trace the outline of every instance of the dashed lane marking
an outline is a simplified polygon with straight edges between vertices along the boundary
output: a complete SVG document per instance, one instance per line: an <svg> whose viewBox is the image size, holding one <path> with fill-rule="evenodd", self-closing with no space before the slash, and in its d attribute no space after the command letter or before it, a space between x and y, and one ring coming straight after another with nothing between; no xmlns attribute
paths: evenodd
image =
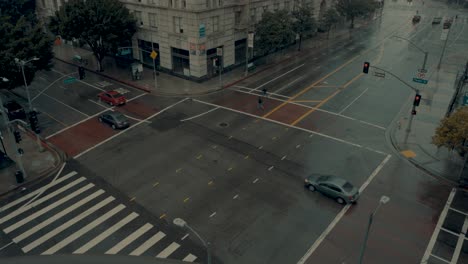
<svg viewBox="0 0 468 264"><path fill-rule="evenodd" d="M237 193L233 198L233 199L237 199L239 195Z"/></svg>
<svg viewBox="0 0 468 264"><path fill-rule="evenodd" d="M134 201L136 198L137 197L134 197L130 199L130 202Z"/></svg>
<svg viewBox="0 0 468 264"><path fill-rule="evenodd" d="M259 149L263 149L263 146L260 146Z"/></svg>
<svg viewBox="0 0 468 264"><path fill-rule="evenodd" d="M176 173L179 173L182 169L183 168L178 168L177 170L176 168Z"/></svg>
<svg viewBox="0 0 468 264"><path fill-rule="evenodd" d="M213 212L209 217L211 218L216 215L216 212Z"/></svg>
<svg viewBox="0 0 468 264"><path fill-rule="evenodd" d="M204 156L200 154L200 155L195 158L198 160L199 160Z"/></svg>
<svg viewBox="0 0 468 264"><path fill-rule="evenodd" d="M182 237L181 240L187 239L186 238L190 235L188 233Z"/></svg>
<svg viewBox="0 0 468 264"><path fill-rule="evenodd" d="M254 184L260 179L257 178L251 183L255 183Z"/></svg>
<svg viewBox="0 0 468 264"><path fill-rule="evenodd" d="M282 157L281 160L284 160L286 157L286 155Z"/></svg>
<svg viewBox="0 0 468 264"><path fill-rule="evenodd" d="M159 182L157 182L153 184L153 187L155 187L159 185Z"/></svg>
<svg viewBox="0 0 468 264"><path fill-rule="evenodd" d="M189 197L188 197L184 199L184 203L188 202L190 199Z"/></svg>
<svg viewBox="0 0 468 264"><path fill-rule="evenodd" d="M267 170L271 171L274 167L275 166L272 166Z"/></svg>
<svg viewBox="0 0 468 264"><path fill-rule="evenodd" d="M162 219L166 217L166 214L164 213L158 218Z"/></svg>

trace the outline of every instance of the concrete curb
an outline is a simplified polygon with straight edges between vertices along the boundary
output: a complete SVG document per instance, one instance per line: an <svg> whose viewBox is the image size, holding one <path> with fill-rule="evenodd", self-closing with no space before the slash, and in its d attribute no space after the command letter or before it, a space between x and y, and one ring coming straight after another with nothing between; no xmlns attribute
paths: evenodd
<svg viewBox="0 0 468 264"><path fill-rule="evenodd" d="M56 147L51 144L40 137L41 142L42 146L50 151L55 158L54 166L47 169L39 173L39 175L30 180L18 185L14 188L7 191L3 193L0 193L0 198L7 196L12 193L17 191L22 188L26 188L29 186L41 181L58 172L61 166L67 158L66 154ZM22 131L32 139L35 141L36 135L29 130L21 126L19 126Z"/></svg>

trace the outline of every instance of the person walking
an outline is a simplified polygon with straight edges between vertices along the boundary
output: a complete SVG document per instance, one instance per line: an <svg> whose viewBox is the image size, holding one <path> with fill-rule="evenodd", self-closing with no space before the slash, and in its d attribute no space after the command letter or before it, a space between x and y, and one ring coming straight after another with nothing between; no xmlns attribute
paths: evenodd
<svg viewBox="0 0 468 264"><path fill-rule="evenodd" d="M258 102L257 109L262 109L263 111L264 107L262 97L259 96L258 98Z"/></svg>
<svg viewBox="0 0 468 264"><path fill-rule="evenodd" d="M264 98L265 97L267 96L267 88L263 88L262 90Z"/></svg>

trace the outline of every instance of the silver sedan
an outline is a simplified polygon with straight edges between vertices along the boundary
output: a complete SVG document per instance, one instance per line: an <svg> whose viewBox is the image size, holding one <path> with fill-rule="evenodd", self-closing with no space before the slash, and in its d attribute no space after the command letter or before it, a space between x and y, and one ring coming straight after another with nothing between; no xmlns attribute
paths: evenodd
<svg viewBox="0 0 468 264"><path fill-rule="evenodd" d="M305 179L305 187L312 191L316 190L336 200L339 204L351 203L355 203L359 197L359 190L346 180L338 176L314 174Z"/></svg>

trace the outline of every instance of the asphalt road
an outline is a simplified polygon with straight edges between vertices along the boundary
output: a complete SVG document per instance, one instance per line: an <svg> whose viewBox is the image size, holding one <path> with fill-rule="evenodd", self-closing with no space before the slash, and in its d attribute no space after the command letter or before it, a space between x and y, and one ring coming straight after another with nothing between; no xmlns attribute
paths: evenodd
<svg viewBox="0 0 468 264"><path fill-rule="evenodd" d="M432 17L460 15L450 31L443 67L466 63L466 28L468 14L453 10L438 2L430 1L409 3L400 1L386 3L382 16L363 27L354 30L342 41L330 42L325 49L304 45L304 55L247 79L224 91L192 99L156 97L90 74L84 80L71 84L63 84L63 79L76 75L76 69L58 63L54 71L40 74L31 87L34 105L41 111L41 124L48 140L63 149L73 159L64 172L76 171L106 186L129 209L146 215L145 221L161 228L170 240L182 245L175 258L182 259L189 253L204 261L203 250L196 238L172 227L172 219L182 217L210 243L216 262L224 263L355 263L358 259L369 214L373 211L382 195L390 196L391 201L380 208L369 237L365 259L369 263L420 263L450 190L450 186L425 174L398 157L387 140L389 130L399 120L406 120L414 91L387 74L385 78L374 77L375 66L391 72L421 91L423 104L442 108L431 95L437 87L420 85L410 81L422 65L423 53L406 41L391 36L405 38L429 53L427 79L443 79L436 70L443 45L441 25L431 25ZM346 178L359 188L362 194L358 204L343 206L317 193L311 193L303 188L303 180L311 173L335 174ZM131 128L121 131L115 131L97 121L97 116L104 111L119 111L131 118ZM96 96L100 91L120 88L131 101L123 107L109 107L96 101ZM59 253L73 253L88 240L82 239L60 249ZM19 242L1 251L5 255L20 254L24 245ZM258 109L257 100L263 88L269 90L262 109ZM154 255L166 246L155 243L145 254ZM371 70L368 75L362 74L363 61L371 62ZM97 244L96 254L109 249L110 243ZM417 9L422 16L420 24L410 23ZM79 234L78 227L64 231L67 235ZM137 245L129 245L122 254L129 254ZM109 237L120 242L124 234ZM9 235L1 243L9 243ZM43 244L44 250L53 245ZM9 227L0 224L3 230Z"/></svg>

